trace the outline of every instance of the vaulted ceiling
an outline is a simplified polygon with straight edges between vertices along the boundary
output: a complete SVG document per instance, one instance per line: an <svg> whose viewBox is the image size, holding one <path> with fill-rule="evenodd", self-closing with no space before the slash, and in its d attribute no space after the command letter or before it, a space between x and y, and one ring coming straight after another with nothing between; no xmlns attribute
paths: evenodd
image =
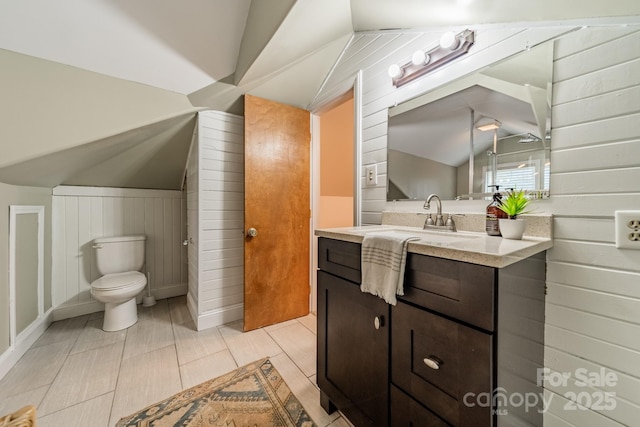
<svg viewBox="0 0 640 427"><path fill-rule="evenodd" d="M637 0L606 2L575 0L539 0L523 3L506 0L167 0L3 0L0 10L0 139L4 155L0 156L0 181L20 185L54 186L61 184L180 189L195 113L205 107L242 114L242 94L247 93L307 108L355 32L400 28L426 28L510 22L530 23L543 21L640 14Z"/></svg>

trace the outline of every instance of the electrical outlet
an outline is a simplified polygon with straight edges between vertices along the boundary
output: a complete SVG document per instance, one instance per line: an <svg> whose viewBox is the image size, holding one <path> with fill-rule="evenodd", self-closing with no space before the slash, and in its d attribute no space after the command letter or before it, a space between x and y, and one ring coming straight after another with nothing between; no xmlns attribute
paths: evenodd
<svg viewBox="0 0 640 427"><path fill-rule="evenodd" d="M628 249L635 249L640 250L640 211L623 210L625 211L615 211L615 239L617 248Z"/></svg>
<svg viewBox="0 0 640 427"><path fill-rule="evenodd" d="M377 169L377 165L375 163L374 165L368 166L365 167L365 180L366 186L373 186L377 185L378 179Z"/></svg>

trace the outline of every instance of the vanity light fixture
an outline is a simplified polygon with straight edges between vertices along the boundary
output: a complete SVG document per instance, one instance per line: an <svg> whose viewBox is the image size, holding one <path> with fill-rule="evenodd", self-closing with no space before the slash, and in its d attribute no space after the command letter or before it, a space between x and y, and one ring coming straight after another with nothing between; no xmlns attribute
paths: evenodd
<svg viewBox="0 0 640 427"><path fill-rule="evenodd" d="M443 65L468 52L469 48L475 43L475 31L467 29L457 34L450 32L444 34L441 38L439 44L435 47L425 52L421 50L415 52L412 57L411 61L401 66L396 64L391 65L388 71L389 75L392 79L394 86L399 87Z"/></svg>

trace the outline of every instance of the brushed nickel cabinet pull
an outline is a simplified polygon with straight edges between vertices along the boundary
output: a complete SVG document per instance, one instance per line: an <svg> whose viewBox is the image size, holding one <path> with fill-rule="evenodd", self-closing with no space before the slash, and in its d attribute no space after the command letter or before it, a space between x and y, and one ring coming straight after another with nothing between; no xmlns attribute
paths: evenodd
<svg viewBox="0 0 640 427"><path fill-rule="evenodd" d="M382 327L384 326L384 317L382 316L376 316L374 319L374 326L376 330L378 330Z"/></svg>
<svg viewBox="0 0 640 427"><path fill-rule="evenodd" d="M430 356L422 360L429 368L436 370L439 370L441 365L444 363L441 360L434 356L430 355Z"/></svg>

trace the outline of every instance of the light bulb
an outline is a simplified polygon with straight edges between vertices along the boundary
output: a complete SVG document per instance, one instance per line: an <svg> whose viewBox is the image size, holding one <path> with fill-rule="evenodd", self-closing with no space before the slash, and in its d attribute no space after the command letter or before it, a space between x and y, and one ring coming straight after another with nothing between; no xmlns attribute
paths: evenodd
<svg viewBox="0 0 640 427"><path fill-rule="evenodd" d="M446 32L441 36L440 41L440 46L444 49L455 50L458 46L458 40L453 32Z"/></svg>
<svg viewBox="0 0 640 427"><path fill-rule="evenodd" d="M428 62L429 58L429 56L425 54L425 52L421 50L418 50L413 54L412 59L412 63L417 66L423 65L424 64Z"/></svg>
<svg viewBox="0 0 640 427"><path fill-rule="evenodd" d="M393 64L389 67L388 72L389 76L394 79L402 76L403 72L402 68L396 64Z"/></svg>

